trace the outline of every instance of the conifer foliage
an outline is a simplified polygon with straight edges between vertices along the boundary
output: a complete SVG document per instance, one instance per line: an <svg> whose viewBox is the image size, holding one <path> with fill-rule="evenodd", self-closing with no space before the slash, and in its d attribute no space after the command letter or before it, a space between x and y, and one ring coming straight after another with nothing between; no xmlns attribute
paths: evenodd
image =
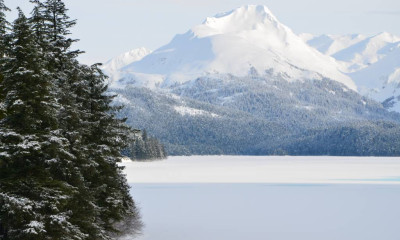
<svg viewBox="0 0 400 240"><path fill-rule="evenodd" d="M166 153L164 145L161 144L157 138L152 137L148 135L146 129L135 134L133 141L128 145L127 149L122 153L133 160L143 161L150 160L163 159L167 158L167 153Z"/></svg>
<svg viewBox="0 0 400 240"><path fill-rule="evenodd" d="M71 51L71 45L75 40L69 39L70 29L76 22L69 19L64 3L60 0L30 0L35 6L30 17L26 17L22 11L18 9L19 14L9 30L4 12L8 10L0 0L0 34L1 42L0 75L1 103L2 109L0 117L0 240L23 239L41 240L50 239L113 239L120 235L138 233L141 227L138 211L129 193L129 187L118 163L121 157L120 152L124 148L131 130L115 114L120 108L111 105L113 97L106 93L105 77L96 65L88 66L80 64L76 59L80 51Z"/></svg>
<svg viewBox="0 0 400 240"><path fill-rule="evenodd" d="M9 27L9 24L6 18L6 14L4 14L8 11L10 11L11 10L4 5L4 0L0 0L0 56L3 57L4 55L6 44L6 40L5 36Z"/></svg>
<svg viewBox="0 0 400 240"><path fill-rule="evenodd" d="M5 13L11 10L4 5L4 0L0 0L0 58L2 58L5 54L6 48L8 44L7 43L6 33L9 28L9 23L6 18L6 14ZM1 88L0 90L0 117L1 119L4 115L4 105L2 104L4 99L4 92L1 91ZM1 71L0 74L0 85L2 81L3 79L3 75Z"/></svg>

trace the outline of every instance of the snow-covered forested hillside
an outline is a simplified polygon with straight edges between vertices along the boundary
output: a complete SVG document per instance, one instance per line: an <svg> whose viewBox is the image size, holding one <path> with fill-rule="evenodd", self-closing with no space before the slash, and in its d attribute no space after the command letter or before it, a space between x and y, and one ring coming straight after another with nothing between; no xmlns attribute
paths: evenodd
<svg viewBox="0 0 400 240"><path fill-rule="evenodd" d="M377 64L383 64L389 72L396 67L396 37L386 33L368 38L362 35L334 36L329 35L317 37L307 34L297 35L288 27L279 22L267 7L250 5L208 18L201 24L194 27L184 34L177 35L170 43L118 69L112 69L108 63L102 68L110 75L111 91L120 95L115 101L127 105L120 115L129 117L129 124L135 127L147 129L164 143L171 154L293 154L368 155L399 155L396 145L400 140L399 113L386 111L396 106L393 88L379 89L377 81L369 80L363 76L374 77L367 71ZM390 86L395 87L395 74L390 79ZM140 121L133 116L141 116ZM386 99L382 94L389 94Z"/></svg>

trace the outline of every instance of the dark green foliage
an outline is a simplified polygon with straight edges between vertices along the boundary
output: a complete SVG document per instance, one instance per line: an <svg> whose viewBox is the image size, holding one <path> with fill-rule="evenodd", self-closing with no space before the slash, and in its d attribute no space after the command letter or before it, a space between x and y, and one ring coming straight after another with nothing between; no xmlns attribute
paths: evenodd
<svg viewBox="0 0 400 240"><path fill-rule="evenodd" d="M6 47L9 46L8 41L9 40L8 33L9 27L9 23L6 18L6 14L5 13L10 10L4 5L4 0L0 0L0 59L4 57L6 51ZM4 118L5 112L4 105L2 104L5 96L4 97L4 93L0 88L0 120L3 116ZM2 71L0 71L0 85L2 82L4 77Z"/></svg>
<svg viewBox="0 0 400 240"><path fill-rule="evenodd" d="M146 160L165 159L167 156L164 146L160 143L158 139L148 136L146 130L143 130L135 135L132 142L128 146L128 148L123 151L123 154L133 160L137 160L142 161Z"/></svg>
<svg viewBox="0 0 400 240"><path fill-rule="evenodd" d="M125 148L130 129L124 124L125 120L117 119L115 115L120 108L115 106L110 106L114 96L106 95L107 87L104 83L106 78L96 64L91 67L86 69L88 72L85 79L88 87L86 92L87 96L83 104L87 110L83 119L85 122L86 130L83 136L83 144L86 148L88 160L95 165L87 169L88 181L93 192L99 212L99 225L108 232L115 233L123 232L136 233L140 228L141 224L139 220L138 212L132 199L129 194L129 187L122 172L123 168L116 165L120 160L121 156L120 152Z"/></svg>
<svg viewBox="0 0 400 240"><path fill-rule="evenodd" d="M7 37L6 37L8 29L9 29L9 23L6 18L6 12L11 10L4 5L4 0L0 0L0 57L3 57L5 52L5 49L8 44L7 43Z"/></svg>
<svg viewBox="0 0 400 240"><path fill-rule="evenodd" d="M67 9L61 0L32 0L35 6L31 18L26 18L20 10L18 19L14 22L12 30L6 33L8 41L0 62L0 67L2 79L0 88L4 97L0 101L3 111L0 122L0 240L21 239L43 240L48 239L88 239L99 240L111 239L124 234L137 233L141 226L138 211L129 193L129 187L118 163L121 157L120 151L126 147L127 139L131 130L116 115L120 107L110 105L114 97L106 94L105 77L96 65L90 66L82 65L75 59L79 52L70 50L71 45L75 40L68 38L69 30L75 23L66 14Z"/></svg>
<svg viewBox="0 0 400 240"><path fill-rule="evenodd" d="M1 120L0 131L0 150L1 154L0 169L0 187L1 191L0 200L3 204L0 211L0 223L5 231L6 239L69 239L62 236L70 234L76 238L82 235L78 227L70 222L71 215L67 210L70 206L70 200L77 193L75 188L67 183L71 176L73 158L67 149L68 141L60 135L56 114L58 107L54 94L54 85L42 65L39 52L26 18L20 10L18 19L14 23L13 32L10 37L12 46L2 60L1 68L4 74L4 79L1 87L7 94L4 101L6 113L6 117Z"/></svg>

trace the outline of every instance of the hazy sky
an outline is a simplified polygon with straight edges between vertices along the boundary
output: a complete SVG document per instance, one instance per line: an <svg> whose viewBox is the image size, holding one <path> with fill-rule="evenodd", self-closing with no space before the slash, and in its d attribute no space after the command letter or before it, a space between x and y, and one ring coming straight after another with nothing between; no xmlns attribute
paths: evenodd
<svg viewBox="0 0 400 240"><path fill-rule="evenodd" d="M74 37L81 39L76 47L87 52L81 58L82 62L87 63L102 62L131 49L143 46L153 50L169 42L175 34L187 32L192 26L202 23L205 18L247 4L262 4L268 6L281 22L287 25L297 33L306 32L316 34L328 33L333 34L355 33L374 34L385 31L400 35L400 0L395 0L64 0L70 10L70 16L78 20L78 25L73 29ZM31 11L27 0L5 0L6 5L14 10L16 6L20 6L27 12Z"/></svg>

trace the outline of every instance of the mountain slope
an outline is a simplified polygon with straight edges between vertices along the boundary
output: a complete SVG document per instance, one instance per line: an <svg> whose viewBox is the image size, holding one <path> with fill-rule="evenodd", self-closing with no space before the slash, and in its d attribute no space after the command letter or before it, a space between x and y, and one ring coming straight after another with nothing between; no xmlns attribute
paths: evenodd
<svg viewBox="0 0 400 240"><path fill-rule="evenodd" d="M384 32L365 39L355 44L332 55L336 59L348 63L348 72L352 72L360 70L378 61L388 54L390 50L392 44L400 41L400 37L394 35L389 33Z"/></svg>
<svg viewBox="0 0 400 240"><path fill-rule="evenodd" d="M105 74L106 74L112 79L118 79L119 77L120 69L132 63L140 60L152 52L152 51L143 47L141 47L124 53L110 60L101 66L101 68Z"/></svg>
<svg viewBox="0 0 400 240"><path fill-rule="evenodd" d="M313 47L322 53L331 56L336 53L353 45L362 41L366 38L365 36L360 34L342 35L328 35L324 34L319 36L314 36L307 34L300 34L300 37L309 45Z"/></svg>

